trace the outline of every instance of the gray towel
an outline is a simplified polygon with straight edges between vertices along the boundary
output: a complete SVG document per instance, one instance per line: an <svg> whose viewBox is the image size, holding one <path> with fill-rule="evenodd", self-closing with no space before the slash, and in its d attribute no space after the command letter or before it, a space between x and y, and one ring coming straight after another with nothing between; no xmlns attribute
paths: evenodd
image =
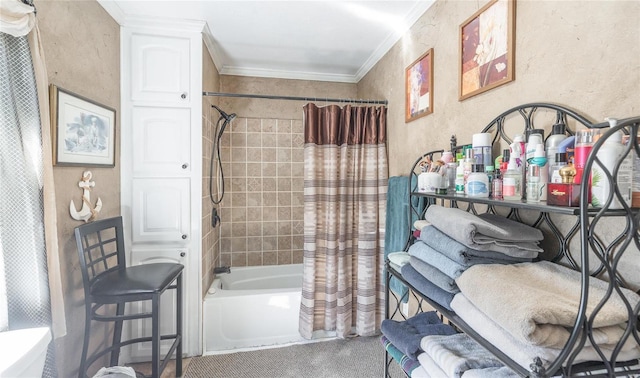
<svg viewBox="0 0 640 378"><path fill-rule="evenodd" d="M483 214L478 216L457 208L448 208L436 205L430 205L425 214L425 220L430 222L441 231L449 235L457 241L471 248L479 250L490 250L515 256L524 257L513 253L520 251L535 252L539 253L543 251L538 245L539 241L543 239L543 234L539 229L493 214Z"/></svg>
<svg viewBox="0 0 640 378"><path fill-rule="evenodd" d="M495 356L464 333L447 336L432 335L423 337L420 346L448 377L453 378L459 378L466 371L472 369L478 369L505 366Z"/></svg>
<svg viewBox="0 0 640 378"><path fill-rule="evenodd" d="M463 293L458 293L452 301L451 306L458 316L481 336L525 369L529 370L536 357L541 359L544 367L548 367L558 356L561 351L561 348L551 348L538 346L518 340L470 302ZM640 349L633 338L629 338L617 356L617 361L627 361L640 357ZM593 346L587 344L579 352L574 362L578 363L588 361L601 361L600 357ZM612 352L615 345L599 345L606 358L610 358Z"/></svg>
<svg viewBox="0 0 640 378"><path fill-rule="evenodd" d="M457 278L463 273L466 268L458 263L450 259L431 247L421 240L417 240L414 244L412 244L408 251L409 255L425 262L443 273L453 279Z"/></svg>
<svg viewBox="0 0 640 378"><path fill-rule="evenodd" d="M409 265L413 267L418 273L428 279L432 283L447 292L454 294L460 291L454 280L440 271L436 268L417 258L412 256L410 259Z"/></svg>
<svg viewBox="0 0 640 378"><path fill-rule="evenodd" d="M502 263L500 264L526 262L531 262L533 258L537 257L538 253L533 251L526 251L517 249L512 252L518 256L513 256L503 253L489 250L483 251L472 249L458 242L445 234L432 225L429 225L421 229L419 239L423 241L428 245L454 261L467 268L473 265L479 264Z"/></svg>
<svg viewBox="0 0 640 378"><path fill-rule="evenodd" d="M408 282L418 291L440 305L449 310L453 311L450 306L450 303L454 296L454 294L448 292L435 285L429 280L415 270L410 264L407 264L402 267L401 272L404 279Z"/></svg>
<svg viewBox="0 0 640 378"><path fill-rule="evenodd" d="M460 289L469 300L480 310L519 340L536 345L557 348L563 348L570 334L568 327L572 327L576 318L580 300L581 286L581 276L579 272L548 261L507 265L476 265L466 270L456 281ZM620 325L626 323L629 315L626 306L618 294L614 292L598 313L593 322L593 335L597 344L609 344L620 337L621 333ZM593 277L589 279L589 299L587 308L588 317L606 294L608 283ZM640 301L640 297L635 293L626 289L621 289L632 308Z"/></svg>

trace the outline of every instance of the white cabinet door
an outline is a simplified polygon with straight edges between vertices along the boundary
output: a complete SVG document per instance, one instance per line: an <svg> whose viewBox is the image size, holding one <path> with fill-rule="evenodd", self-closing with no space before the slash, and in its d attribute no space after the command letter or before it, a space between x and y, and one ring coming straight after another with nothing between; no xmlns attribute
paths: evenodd
<svg viewBox="0 0 640 378"><path fill-rule="evenodd" d="M132 211L132 225L133 230L132 243L155 242L169 242L188 243L190 239L190 180L186 178L133 178L132 183L133 206Z"/></svg>
<svg viewBox="0 0 640 378"><path fill-rule="evenodd" d="M155 263L179 263L185 265L182 282L183 304L182 324L183 334L188 329L187 325L189 321L189 306L186 305L188 292L186 288L187 256L188 250L183 248L177 248L173 249L164 247L156 249L132 249L130 266ZM161 334L175 334L176 330L176 289L171 289L162 294L160 302L160 326ZM151 319L140 319L129 322L129 334L131 338L146 337L151 336ZM146 360L151 354L151 342L131 344L131 358L133 361L140 360ZM130 313L151 312L151 301L131 303ZM161 358L167 353L172 341L161 341Z"/></svg>
<svg viewBox="0 0 640 378"><path fill-rule="evenodd" d="M183 103L187 105L190 101L190 38L184 38L133 33L131 37L131 101L142 101Z"/></svg>
<svg viewBox="0 0 640 378"><path fill-rule="evenodd" d="M133 176L142 176L161 175L166 176L188 176L191 172L191 135L190 128L191 124L190 109L184 108L133 107L132 111L133 131L133 140L137 142L133 148Z"/></svg>

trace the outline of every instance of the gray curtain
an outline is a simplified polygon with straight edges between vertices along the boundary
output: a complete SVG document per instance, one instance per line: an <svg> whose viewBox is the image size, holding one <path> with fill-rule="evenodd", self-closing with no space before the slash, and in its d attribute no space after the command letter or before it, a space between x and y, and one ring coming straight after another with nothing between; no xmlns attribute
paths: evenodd
<svg viewBox="0 0 640 378"><path fill-rule="evenodd" d="M0 32L0 240L4 269L0 276L5 281L6 293L7 326L9 330L43 326L51 326L51 316L45 241L42 182L43 177L41 124L36 86L29 44L27 37L14 37ZM57 377L53 341L50 346L43 377Z"/></svg>

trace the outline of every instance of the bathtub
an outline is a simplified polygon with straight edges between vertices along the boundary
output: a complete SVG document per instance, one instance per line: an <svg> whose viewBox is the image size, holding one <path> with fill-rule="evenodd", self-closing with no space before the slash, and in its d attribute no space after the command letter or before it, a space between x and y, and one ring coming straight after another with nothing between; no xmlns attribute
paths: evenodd
<svg viewBox="0 0 640 378"><path fill-rule="evenodd" d="M283 265L231 268L231 274L219 274L212 284L204 299L203 308L203 332L204 354L213 354L240 349L248 349L285 344L304 342L298 331L298 316L300 307L302 280L302 264Z"/></svg>

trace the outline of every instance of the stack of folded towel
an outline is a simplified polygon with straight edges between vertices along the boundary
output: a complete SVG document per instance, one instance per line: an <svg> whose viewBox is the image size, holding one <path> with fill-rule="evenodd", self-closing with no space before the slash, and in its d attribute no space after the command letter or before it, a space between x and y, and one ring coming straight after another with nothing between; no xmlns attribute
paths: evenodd
<svg viewBox="0 0 640 378"><path fill-rule="evenodd" d="M381 326L381 331L383 335L381 341L386 349L396 362L400 364L404 371L411 377L413 370L420 366L417 355L422 352L420 345L423 337L431 335L452 335L456 333L455 329L449 325L443 323L435 311L426 312L420 313L404 321L398 321L387 319L382 321Z"/></svg>
<svg viewBox="0 0 640 378"><path fill-rule="evenodd" d="M516 377L515 373L506 367L493 355L465 334L457 333L453 327L443 323L435 311L419 313L415 316L404 321L384 320L381 325L382 336L381 341L388 353L403 369L411 378L447 377L456 378L465 377L469 374L476 377L491 377L497 375L503 377Z"/></svg>
<svg viewBox="0 0 640 378"><path fill-rule="evenodd" d="M468 269L457 278L456 282L461 292L455 296L451 304L457 315L482 336L526 369L530 369L536 357L540 358L545 367L551 364L558 356L568 339L579 309L581 286L581 276L579 272L551 262L542 261L509 265L476 265ZM608 359L618 347L617 362L640 358L640 347L635 339L631 338L621 342L630 315L626 305L635 308L640 301L640 296L630 290L622 289L620 294L615 293L599 308L601 300L606 296L608 283L595 278L589 278L589 299L587 305L587 317L598 309L592 325L592 338L578 353L574 362L600 361L600 352Z"/></svg>
<svg viewBox="0 0 640 378"><path fill-rule="evenodd" d="M422 228L418 239L409 248L409 264L402 267L401 272L404 278L424 294L445 308L451 310L450 304L454 295L460 291L455 281L467 268L479 264L509 264L533 261L542 250L537 244L544 238L541 231L527 225L493 214L483 214L478 216L456 208L448 208L432 204L427 210L425 217L427 224Z"/></svg>

